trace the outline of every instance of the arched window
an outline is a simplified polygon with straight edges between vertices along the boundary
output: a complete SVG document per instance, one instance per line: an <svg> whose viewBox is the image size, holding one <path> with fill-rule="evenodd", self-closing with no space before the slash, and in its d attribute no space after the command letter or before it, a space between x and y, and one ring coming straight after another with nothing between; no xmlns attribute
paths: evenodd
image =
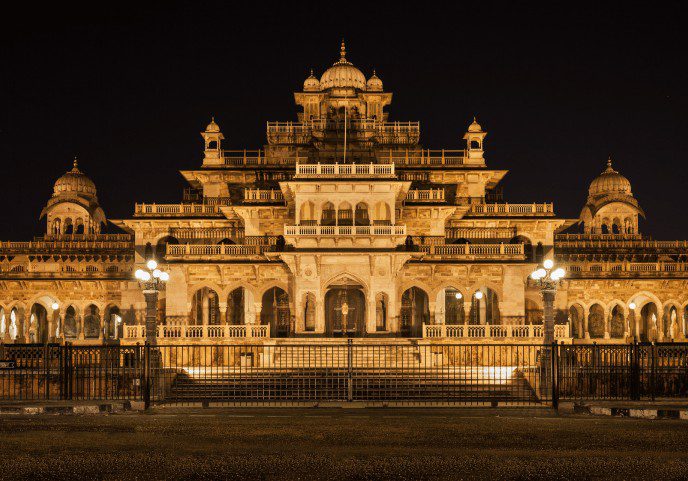
<svg viewBox="0 0 688 481"><path fill-rule="evenodd" d="M212 288L204 287L196 291L192 300L192 323L195 325L216 325L220 324L220 319L219 296Z"/></svg>
<svg viewBox="0 0 688 481"><path fill-rule="evenodd" d="M595 338L601 338L604 336L605 328L604 313L604 309L598 304L594 304L590 309L588 317L588 330L590 337Z"/></svg>
<svg viewBox="0 0 688 481"><path fill-rule="evenodd" d="M117 339L119 336L119 329L122 322L122 319L119 308L116 306L111 306L106 309L106 316L104 330L104 334L106 339Z"/></svg>
<svg viewBox="0 0 688 481"><path fill-rule="evenodd" d="M335 225L336 221L336 211L333 204L331 202L327 202L322 206L321 221L321 225L328 226Z"/></svg>
<svg viewBox="0 0 688 481"><path fill-rule="evenodd" d="M601 233L604 234L609 234L609 229L607 224L605 223L606 224L602 224L601 229Z"/></svg>
<svg viewBox="0 0 688 481"><path fill-rule="evenodd" d="M100 337L101 322L99 308L92 304L86 308L84 318L84 338L96 338Z"/></svg>
<svg viewBox="0 0 688 481"><path fill-rule="evenodd" d="M58 218L57 218L53 220L52 231L53 234L55 235L59 235L61 232L61 220Z"/></svg>
<svg viewBox="0 0 688 481"><path fill-rule="evenodd" d="M368 206L365 202L361 202L356 205L355 212L355 217L354 221L355 225L370 225L370 220L369 215Z"/></svg>
<svg viewBox="0 0 688 481"><path fill-rule="evenodd" d="M207 150L216 150L218 145L217 141L216 140L212 140L208 142Z"/></svg>
<svg viewBox="0 0 688 481"><path fill-rule="evenodd" d="M473 294L471 301L471 306L469 318L469 323L474 324L488 324L493 325L502 323L499 308L498 297L495 291L487 287L482 287Z"/></svg>
<svg viewBox="0 0 688 481"><path fill-rule="evenodd" d="M237 325L244 324L245 318L245 295L244 288L240 287L229 293L227 301L227 323Z"/></svg>
<svg viewBox="0 0 688 481"><path fill-rule="evenodd" d="M84 224L82 219L78 218L75 222L75 226L74 233L79 235L84 234Z"/></svg>
<svg viewBox="0 0 688 481"><path fill-rule="evenodd" d="M63 325L63 331L65 338L73 339L77 337L78 333L77 323L76 316L76 311L73 306L69 306L66 310Z"/></svg>
<svg viewBox="0 0 688 481"><path fill-rule="evenodd" d="M300 212L300 225L315 225L317 221L315 211L315 204L311 201L306 201L301 205Z"/></svg>
<svg viewBox="0 0 688 481"><path fill-rule="evenodd" d="M480 149L480 142L477 140L471 140L470 144L470 148L475 150L476 149Z"/></svg>
<svg viewBox="0 0 688 481"><path fill-rule="evenodd" d="M347 202L341 202L338 208L337 217L337 221L338 225L345 226L349 226L353 224L353 213L351 205Z"/></svg>
<svg viewBox="0 0 688 481"><path fill-rule="evenodd" d="M388 204L384 202L378 202L375 206L373 223L376 225L391 225L391 210Z"/></svg>
<svg viewBox="0 0 688 481"><path fill-rule="evenodd" d="M74 229L71 218L66 218L64 221L63 229L64 227L64 233L69 235L72 234Z"/></svg>

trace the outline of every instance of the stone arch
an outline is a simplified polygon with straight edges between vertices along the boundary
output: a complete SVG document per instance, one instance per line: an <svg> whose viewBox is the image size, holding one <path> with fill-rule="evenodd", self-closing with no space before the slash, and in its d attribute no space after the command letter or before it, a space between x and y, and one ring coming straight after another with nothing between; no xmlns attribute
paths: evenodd
<svg viewBox="0 0 688 481"><path fill-rule="evenodd" d="M422 337L423 324L429 324L430 318L428 291L422 289L416 286L412 286L403 291L401 298L400 323L401 336L412 337Z"/></svg>
<svg viewBox="0 0 688 481"><path fill-rule="evenodd" d="M374 210L374 214L373 223L377 225L389 225L392 219L390 206L386 202L380 201L375 204Z"/></svg>
<svg viewBox="0 0 688 481"><path fill-rule="evenodd" d="M596 302L590 306L588 316L588 331L591 338L603 338L605 331L605 309L602 304Z"/></svg>
<svg viewBox="0 0 688 481"><path fill-rule="evenodd" d="M352 225L353 223L353 210L351 204L347 201L341 201L337 207L337 224L345 226Z"/></svg>
<svg viewBox="0 0 688 481"><path fill-rule="evenodd" d="M78 313L77 309L74 305L70 304L65 310L62 331L65 338L70 339L74 339L78 337Z"/></svg>
<svg viewBox="0 0 688 481"><path fill-rule="evenodd" d="M369 289L369 285L360 277L347 271L345 271L334 275L324 282L322 284L322 288L325 289L334 284L357 284L363 287L364 293L368 293Z"/></svg>
<svg viewBox="0 0 688 481"><path fill-rule="evenodd" d="M471 305L469 313L469 324L489 324L491 325L501 324L501 317L499 309L499 295L497 291L484 283L482 286L474 290L471 295ZM478 292L482 293L482 298L479 298Z"/></svg>
<svg viewBox="0 0 688 481"><path fill-rule="evenodd" d="M435 324L444 324L455 325L464 324L466 320L465 313L465 296L461 290L452 286L446 286L439 289L436 294L435 311Z"/></svg>
<svg viewBox="0 0 688 481"><path fill-rule="evenodd" d="M525 323L528 324L541 325L544 321L544 310L541 303L532 296L526 296L525 301Z"/></svg>
<svg viewBox="0 0 688 481"><path fill-rule="evenodd" d="M105 314L103 330L105 339L116 339L120 337L120 331L122 324L122 315L119 307L115 304L108 304L105 309Z"/></svg>
<svg viewBox="0 0 688 481"><path fill-rule="evenodd" d="M354 225L370 225L370 218L369 207L367 203L363 201L356 203L354 211Z"/></svg>
<svg viewBox="0 0 688 481"><path fill-rule="evenodd" d="M681 317L680 304L674 300L670 300L665 303L663 308L662 331L665 340L671 340L678 337L682 329L681 322Z"/></svg>
<svg viewBox="0 0 688 481"><path fill-rule="evenodd" d="M101 321L100 308L96 304L92 303L88 305L84 311L83 323L84 338L99 338L101 334Z"/></svg>
<svg viewBox="0 0 688 481"><path fill-rule="evenodd" d="M585 310L583 306L579 303L573 303L569 308L569 321L571 332L571 336L577 338L584 338L585 336L584 320L585 314Z"/></svg>
<svg viewBox="0 0 688 481"><path fill-rule="evenodd" d="M265 290L261 297L261 303L260 324L266 325L270 325L271 337L288 337L292 331L291 320L290 297L286 290L276 286L274 286Z"/></svg>
<svg viewBox="0 0 688 481"><path fill-rule="evenodd" d="M336 224L337 217L337 213L335 207L333 203L328 201L323 204L321 208L321 225L328 226Z"/></svg>
<svg viewBox="0 0 688 481"><path fill-rule="evenodd" d="M195 325L217 325L221 324L219 301L219 296L216 290L206 286L203 286L194 291L192 298L191 317L190 324Z"/></svg>
<svg viewBox="0 0 688 481"><path fill-rule="evenodd" d="M300 208L299 217L300 224L303 225L315 224L317 221L317 216L314 202L309 200L302 203Z"/></svg>
<svg viewBox="0 0 688 481"><path fill-rule="evenodd" d="M616 301L614 304L610 304L609 319L609 334L611 338L619 339L624 337L626 333L626 319L624 306Z"/></svg>

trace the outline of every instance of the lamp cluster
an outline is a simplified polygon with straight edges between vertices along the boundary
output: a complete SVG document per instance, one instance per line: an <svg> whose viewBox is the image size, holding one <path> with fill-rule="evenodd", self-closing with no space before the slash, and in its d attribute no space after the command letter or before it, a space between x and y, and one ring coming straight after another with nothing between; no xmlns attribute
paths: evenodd
<svg viewBox="0 0 688 481"><path fill-rule="evenodd" d="M153 281L154 282L167 282L169 279L169 273L159 270L157 262L153 259L149 259L146 264L147 269L137 269L135 273L136 279L140 281L145 283Z"/></svg>
<svg viewBox="0 0 688 481"><path fill-rule="evenodd" d="M565 270L560 267L553 269L555 263L550 259L548 259L543 262L543 267L541 267L532 272L530 277L534 280L539 281L552 281L556 282L560 280L565 277Z"/></svg>

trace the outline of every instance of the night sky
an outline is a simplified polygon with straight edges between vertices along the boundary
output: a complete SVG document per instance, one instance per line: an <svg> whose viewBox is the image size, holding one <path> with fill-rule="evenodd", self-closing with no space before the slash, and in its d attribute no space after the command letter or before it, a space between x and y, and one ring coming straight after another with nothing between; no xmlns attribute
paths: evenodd
<svg viewBox="0 0 688 481"><path fill-rule="evenodd" d="M3 166L0 191L0 240L26 240L45 231L38 215L51 194L54 181L71 167L72 157L78 155L80 168L96 182L101 205L109 218L132 217L134 202L177 202L186 184L178 171L200 167L202 156L201 132L213 114L226 136L225 148L254 149L264 145L267 120L296 120L292 91L299 90L311 67L318 76L337 59L341 37L346 38L348 58L369 77L374 67L394 99L389 111L391 120L420 120L424 148L463 148L462 137L474 113L486 131L487 167L510 170L503 183L506 200L513 202L554 201L559 216L576 218L585 201L589 182L602 171L610 153L617 169L632 181L633 191L648 217L640 230L656 239L688 239L685 193L688 175L686 37L678 3L633 10L626 3L604 9L599 2L572 2L568 10L553 3L529 8L515 1L510 8L476 2L447 3L445 7L399 2L377 6L347 2L283 2L277 7L264 2L227 2L91 3L91 7L32 4L3 19L1 54L0 154Z"/></svg>

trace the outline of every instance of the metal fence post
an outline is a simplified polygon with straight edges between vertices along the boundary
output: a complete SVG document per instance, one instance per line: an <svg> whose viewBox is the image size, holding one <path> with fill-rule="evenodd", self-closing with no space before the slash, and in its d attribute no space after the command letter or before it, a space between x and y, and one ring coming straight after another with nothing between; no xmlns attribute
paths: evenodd
<svg viewBox="0 0 688 481"><path fill-rule="evenodd" d="M63 382L64 380L63 389L63 398L66 400L72 400L72 350L71 343L65 343L63 350L64 361Z"/></svg>
<svg viewBox="0 0 688 481"><path fill-rule="evenodd" d="M50 382L50 364L49 347L47 343L43 345L44 372L44 395L46 400L48 400L50 396L50 390L49 392Z"/></svg>
<svg viewBox="0 0 688 481"><path fill-rule="evenodd" d="M650 390L651 400L654 401L655 399L655 392L656 362L656 347L654 342L652 342L650 351L651 353L651 360L650 385Z"/></svg>
<svg viewBox="0 0 688 481"><path fill-rule="evenodd" d="M558 367L559 363L559 346L555 340L552 344L552 364L551 368L552 374L552 405L553 409L558 409L559 399Z"/></svg>
<svg viewBox="0 0 688 481"><path fill-rule="evenodd" d="M150 345L147 340L144 345L143 362L143 374L144 378L143 387L144 391L143 394L144 406L146 410L150 408L150 391L151 387L150 378Z"/></svg>
<svg viewBox="0 0 688 481"><path fill-rule="evenodd" d="M353 344L353 340L348 338L347 345L347 401L352 403L353 399Z"/></svg>
<svg viewBox="0 0 688 481"><path fill-rule="evenodd" d="M636 338L631 347L631 392L630 394L631 400L640 400L640 353L638 343Z"/></svg>

